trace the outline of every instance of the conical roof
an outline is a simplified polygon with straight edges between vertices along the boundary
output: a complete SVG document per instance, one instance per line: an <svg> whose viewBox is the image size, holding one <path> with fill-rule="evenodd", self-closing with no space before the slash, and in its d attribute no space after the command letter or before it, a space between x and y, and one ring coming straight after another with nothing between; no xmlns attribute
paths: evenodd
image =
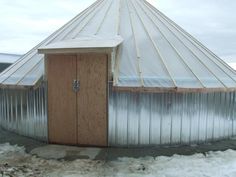
<svg viewBox="0 0 236 177"><path fill-rule="evenodd" d="M180 89L215 89L234 90L236 87L236 78L235 71L231 68L223 61L163 14L144 0L98 0L92 5L69 22L21 58L9 68L0 75L0 84L7 86L33 86L44 77L44 55L38 53L38 49L62 41L68 41L77 40L81 38L93 38L98 37L101 39L115 38L120 35L124 40L114 51L112 61L112 66L114 86L119 87L137 87L169 89L171 88Z"/></svg>

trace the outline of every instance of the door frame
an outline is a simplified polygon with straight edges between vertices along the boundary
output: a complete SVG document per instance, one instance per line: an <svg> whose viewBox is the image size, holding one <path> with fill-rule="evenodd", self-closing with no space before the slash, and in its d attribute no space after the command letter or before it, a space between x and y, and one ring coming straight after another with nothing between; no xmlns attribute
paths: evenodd
<svg viewBox="0 0 236 177"><path fill-rule="evenodd" d="M106 146L102 146L104 147L108 147L109 145L109 95L110 81L112 77L111 64L111 53L109 52L90 52L93 53L97 53L99 54L104 53L106 56L106 66L107 64L106 71L107 75L106 80L106 125L107 123L106 130ZM85 53L91 53L89 52L83 52L79 53L51 53L45 54L44 58L45 58L44 66L45 68L45 73L44 78L46 82L46 105L47 119L47 123L48 131L47 129L48 141L46 142L50 143L49 136L49 113L48 115L49 110L48 103L49 99L48 94L48 68L47 64L48 60L48 55L75 55L77 59L78 57L78 55ZM87 146L85 145L79 145L82 146ZM100 147L96 145L95 145L93 146ZM77 125L78 124L78 120L75 121L77 121ZM78 140L77 143L76 145L78 145ZM78 135L78 131L77 129L77 133ZM88 146L92 146L94 145L90 145ZM76 113L78 111L77 109ZM77 100L76 103L77 105ZM76 118L78 119L78 117Z"/></svg>

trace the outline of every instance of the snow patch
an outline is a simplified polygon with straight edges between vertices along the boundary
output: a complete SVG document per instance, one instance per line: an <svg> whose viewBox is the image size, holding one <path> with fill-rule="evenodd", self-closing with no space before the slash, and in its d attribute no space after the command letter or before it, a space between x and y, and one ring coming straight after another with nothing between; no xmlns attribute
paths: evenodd
<svg viewBox="0 0 236 177"><path fill-rule="evenodd" d="M4 143L6 144L0 144L0 159L2 155L3 156L6 156L6 154L14 152L24 153L25 152L25 148L24 147L20 147L16 145L11 145L8 143Z"/></svg>
<svg viewBox="0 0 236 177"><path fill-rule="evenodd" d="M236 177L236 151L232 150L214 152L210 152L203 154L199 153L191 156L175 155L169 157L163 156L139 158L119 158L118 160L107 162L108 161L90 160L84 160L80 159L72 161L56 160L48 160L39 158L25 153L23 147L13 146L7 143L7 144L0 144L0 177L4 176L38 176L61 177L75 177L79 176L84 177L95 177L99 176L112 177L227 177Z"/></svg>

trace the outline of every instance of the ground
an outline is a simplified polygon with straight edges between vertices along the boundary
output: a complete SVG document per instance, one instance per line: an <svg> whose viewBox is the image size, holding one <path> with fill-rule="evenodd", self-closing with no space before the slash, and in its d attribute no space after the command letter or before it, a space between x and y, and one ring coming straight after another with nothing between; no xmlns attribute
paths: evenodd
<svg viewBox="0 0 236 177"><path fill-rule="evenodd" d="M109 149L71 147L67 146L50 145L11 133L0 129L0 177L86 177L159 177L236 177L236 151L232 149L236 148L236 141L234 139L208 144L195 146L169 147L158 147L141 149L107 148Z"/></svg>
<svg viewBox="0 0 236 177"><path fill-rule="evenodd" d="M70 161L58 160L48 160L31 155L26 153L24 147L14 146L7 143L0 145L0 177L10 176L15 177L43 177L47 176L52 177L98 177L102 176L109 177L159 177L236 177L236 151L232 150L213 152L209 152L205 154L199 153L187 156L181 155L174 155L170 157L164 156L136 158L125 158L125 157L110 161L85 159L79 159Z"/></svg>

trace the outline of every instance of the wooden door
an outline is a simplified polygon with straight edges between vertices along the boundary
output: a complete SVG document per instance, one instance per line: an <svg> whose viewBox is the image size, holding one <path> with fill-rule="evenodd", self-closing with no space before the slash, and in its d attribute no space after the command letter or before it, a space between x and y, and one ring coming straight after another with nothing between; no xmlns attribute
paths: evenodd
<svg viewBox="0 0 236 177"><path fill-rule="evenodd" d="M108 80L107 71L107 63L108 59L106 54L89 54L67 55L59 54L61 55L53 55L51 54L47 56L47 69L48 91L48 118L49 140L50 143L97 146L107 146L107 131L108 127L107 120L107 78ZM79 81L80 87L79 91L75 92L73 89L72 84L74 80Z"/></svg>
<svg viewBox="0 0 236 177"><path fill-rule="evenodd" d="M48 125L49 141L50 143L69 144L77 144L77 135L76 102L76 93L72 89L72 82L76 77L76 55L47 55L47 69L48 91Z"/></svg>
<svg viewBox="0 0 236 177"><path fill-rule="evenodd" d="M107 146L107 131L108 127L107 122L107 78L108 80L107 71L107 55L103 54L79 54L77 60L77 78L80 83L80 89L77 95L78 117L78 144L86 145L103 146Z"/></svg>

